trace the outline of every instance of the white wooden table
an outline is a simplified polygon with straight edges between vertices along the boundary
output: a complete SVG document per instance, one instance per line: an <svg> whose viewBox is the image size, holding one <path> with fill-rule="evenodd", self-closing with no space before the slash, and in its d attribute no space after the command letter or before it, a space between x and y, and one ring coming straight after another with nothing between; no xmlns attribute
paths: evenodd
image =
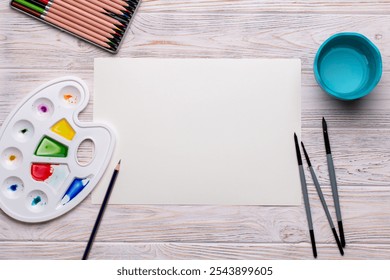
<svg viewBox="0 0 390 280"><path fill-rule="evenodd" d="M302 138L311 154L312 161L334 218L335 217L325 157L320 118L327 118L336 170L347 245L343 259L390 259L390 79L388 70L390 66L390 0L323 0L319 1L227 0L144 0L136 16L117 57L139 57L288 58L302 58ZM90 255L90 259L312 259L312 255L304 207L220 206L206 206L110 205L107 209ZM0 124L19 101L30 91L50 79L66 75L76 75L86 81L93 96L93 60L97 57L112 57L108 53L9 8L8 1L0 1ZM367 98L354 102L340 102L329 97L319 89L313 77L312 66L314 55L320 44L331 35L343 31L353 31L363 33L375 43L382 53L384 72L380 84ZM99 209L88 196L77 208L60 218L42 224L26 224L13 220L0 211L0 259L80 259L88 239ZM307 175L319 259L341 259L310 177ZM82 115L82 120L92 120L93 100Z"/></svg>

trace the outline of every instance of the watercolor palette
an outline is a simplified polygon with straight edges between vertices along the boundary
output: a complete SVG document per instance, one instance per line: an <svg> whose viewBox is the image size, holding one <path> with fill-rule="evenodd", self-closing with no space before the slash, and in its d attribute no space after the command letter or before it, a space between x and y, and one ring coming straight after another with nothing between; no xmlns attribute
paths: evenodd
<svg viewBox="0 0 390 280"><path fill-rule="evenodd" d="M43 222L57 217L69 211L82 201L94 188L106 170L114 149L115 138L111 129L106 125L91 123L80 123L78 115L86 106L89 100L89 95L87 87L83 81L75 77L64 77L46 83L28 95L7 118L0 131L0 208L7 214L15 219L26 222ZM80 146L87 141L92 143L94 149L90 161L86 163L79 160Z"/></svg>

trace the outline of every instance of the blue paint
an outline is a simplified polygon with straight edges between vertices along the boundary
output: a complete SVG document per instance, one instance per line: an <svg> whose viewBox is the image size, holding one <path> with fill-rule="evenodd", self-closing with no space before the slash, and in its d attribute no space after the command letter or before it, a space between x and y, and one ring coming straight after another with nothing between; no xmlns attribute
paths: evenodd
<svg viewBox="0 0 390 280"><path fill-rule="evenodd" d="M83 179L77 178L75 178L63 197L61 202L63 205L67 203L73 199L75 197L88 185L89 181L89 179L87 178Z"/></svg>
<svg viewBox="0 0 390 280"><path fill-rule="evenodd" d="M34 206L36 206L39 202L43 201L42 200L40 196L36 196L32 201L31 205Z"/></svg>
<svg viewBox="0 0 390 280"><path fill-rule="evenodd" d="M8 189L15 192L18 188L18 185L16 184L14 184L10 186L9 187Z"/></svg>

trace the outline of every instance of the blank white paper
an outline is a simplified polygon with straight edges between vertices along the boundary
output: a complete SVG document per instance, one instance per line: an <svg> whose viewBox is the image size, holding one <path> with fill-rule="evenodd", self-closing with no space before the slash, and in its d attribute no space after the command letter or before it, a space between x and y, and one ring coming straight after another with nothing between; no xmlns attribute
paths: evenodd
<svg viewBox="0 0 390 280"><path fill-rule="evenodd" d="M92 195L92 203L101 203L117 160L122 159L120 172L110 199L112 204L213 204L236 205L297 205L301 204L300 185L293 135L295 131L300 137L301 123L300 91L301 87L301 65L298 59L147 59L104 58L95 60L94 87L94 120L109 122L117 133L117 143L112 161L105 175Z"/></svg>

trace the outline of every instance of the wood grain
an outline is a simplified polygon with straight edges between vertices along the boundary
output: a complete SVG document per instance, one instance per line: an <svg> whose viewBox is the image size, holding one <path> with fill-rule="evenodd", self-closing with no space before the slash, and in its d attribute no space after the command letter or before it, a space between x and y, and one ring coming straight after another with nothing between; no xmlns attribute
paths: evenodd
<svg viewBox="0 0 390 280"><path fill-rule="evenodd" d="M311 247L307 244L264 244L260 243L242 244L226 243L228 244L212 243L206 244L200 243L125 243L95 242L89 255L90 259L121 260L147 260L151 259L162 260L218 260L222 259L231 260L241 260L245 259L254 260L294 260L307 259L311 252ZM76 260L81 258L86 243L80 242L20 242L17 246L12 242L0 242L2 253L0 256L0 260L9 259L24 259L28 260L33 259ZM317 245L319 260L338 260L345 259L352 260L357 259L362 260L374 260L387 259L390 254L390 246L378 244L368 245L351 245L346 248L344 257L341 257L334 245Z"/></svg>
<svg viewBox="0 0 390 280"><path fill-rule="evenodd" d="M244 58L300 58L302 62L302 136L321 184L333 218L335 216L326 163L321 128L321 117L327 117L338 183L347 244L345 259L388 259L390 255L390 84L389 72L390 58L390 1L350 0L304 1L210 0L144 0L136 16L117 57ZM90 256L94 259L312 259L306 219L303 206L298 207L146 205L110 205L107 209ZM93 109L93 59L97 57L115 57L110 54L9 8L8 1L1 1L0 6L0 126L14 107L31 91L46 81L66 75L75 75L85 80L90 90L92 100L79 118L83 121L91 121ZM356 31L364 34L376 44L382 53L384 72L380 84L368 97L354 102L341 102L326 95L316 84L312 71L314 55L322 42L332 34L343 31ZM72 211L52 221L36 224L28 224L15 221L0 211L0 259L80 259L100 206L92 204L89 196ZM308 172L306 172L320 259L341 259Z"/></svg>
<svg viewBox="0 0 390 280"><path fill-rule="evenodd" d="M374 41L382 53L383 58L389 58L389 50L384 47L389 44L390 32L387 27L390 23L390 15L363 15L355 16L351 15L305 14L282 14L278 16L271 14L232 14L216 16L210 13L189 15L181 13L144 13L140 11L136 17L117 57L218 57L241 58L256 57L279 58L301 58L303 70L311 70L316 51L322 42L332 34L344 31L359 31ZM36 20L31 19L25 15L13 11L12 16L0 25L0 34L4 34L0 42L0 48L7 48L1 66L8 69L32 69L43 60L54 69L67 70L93 69L93 57L108 57L112 55ZM61 49L67 56L58 56L57 49ZM389 68L388 60L384 59L384 69ZM10 41L14 42L11 49L6 47ZM24 49L28 44L29 52ZM53 41L57 45L53 49Z"/></svg>
<svg viewBox="0 0 390 280"><path fill-rule="evenodd" d="M141 12L187 12L192 13L196 12L203 13L288 13L318 13L322 14L326 13L339 14L389 14L390 10L390 3L386 0L379 1L367 0L346 0L342 1L334 0L320 0L314 1L296 0L283 0L279 1L269 0L264 0L260 1L254 0L235 0L231 1L221 0L202 0L198 1L186 0L177 1L173 0L157 1L159 0L142 0Z"/></svg>

